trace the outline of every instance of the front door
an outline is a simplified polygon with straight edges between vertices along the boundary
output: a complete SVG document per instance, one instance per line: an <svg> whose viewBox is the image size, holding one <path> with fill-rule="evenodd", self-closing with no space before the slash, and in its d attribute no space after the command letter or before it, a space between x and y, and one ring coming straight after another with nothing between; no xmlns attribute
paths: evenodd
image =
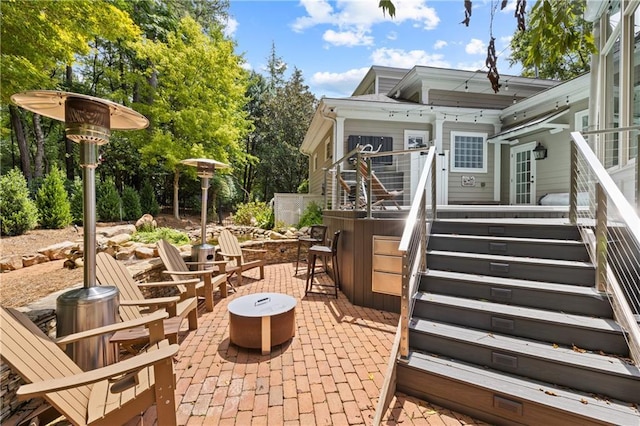
<svg viewBox="0 0 640 426"><path fill-rule="evenodd" d="M533 154L533 150L536 144L534 142L511 148L510 159L510 204L535 204L536 189L535 184L536 166Z"/></svg>

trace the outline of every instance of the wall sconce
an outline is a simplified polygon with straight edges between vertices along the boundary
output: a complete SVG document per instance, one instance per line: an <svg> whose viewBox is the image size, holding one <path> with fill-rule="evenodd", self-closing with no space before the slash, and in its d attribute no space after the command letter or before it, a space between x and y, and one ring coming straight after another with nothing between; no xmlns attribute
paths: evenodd
<svg viewBox="0 0 640 426"><path fill-rule="evenodd" d="M535 160L539 160L544 159L547 157L547 150L539 141L537 145L533 150L533 152Z"/></svg>

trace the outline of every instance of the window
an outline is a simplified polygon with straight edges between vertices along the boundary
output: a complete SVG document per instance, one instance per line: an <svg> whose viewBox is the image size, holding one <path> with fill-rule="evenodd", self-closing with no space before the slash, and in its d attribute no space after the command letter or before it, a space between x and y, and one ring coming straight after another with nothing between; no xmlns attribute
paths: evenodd
<svg viewBox="0 0 640 426"><path fill-rule="evenodd" d="M589 117L588 110L585 110L575 113L575 130L582 132L585 131L589 130Z"/></svg>
<svg viewBox="0 0 640 426"><path fill-rule="evenodd" d="M472 172L487 173L487 133L456 132L451 132L451 172Z"/></svg>
<svg viewBox="0 0 640 426"><path fill-rule="evenodd" d="M312 171L314 171L315 172L318 168L318 161L317 154L315 154L313 155L312 164Z"/></svg>
<svg viewBox="0 0 640 426"><path fill-rule="evenodd" d="M404 130L405 149L415 149L426 148L428 145L428 131L412 130Z"/></svg>
<svg viewBox="0 0 640 426"><path fill-rule="evenodd" d="M349 152L354 149L358 145L365 146L370 144L375 152L379 149L380 152L393 151L393 138L391 137L372 136L350 135L348 138L348 146L347 148ZM372 164L377 165L390 165L394 163L391 155L388 156L380 156L372 158Z"/></svg>

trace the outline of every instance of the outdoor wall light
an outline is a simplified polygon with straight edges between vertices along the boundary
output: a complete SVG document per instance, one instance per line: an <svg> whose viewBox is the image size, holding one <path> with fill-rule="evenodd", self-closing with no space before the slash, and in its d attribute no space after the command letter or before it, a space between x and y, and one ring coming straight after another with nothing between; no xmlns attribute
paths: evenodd
<svg viewBox="0 0 640 426"><path fill-rule="evenodd" d="M539 141L537 145L533 150L535 160L539 160L544 159L547 157L547 150Z"/></svg>

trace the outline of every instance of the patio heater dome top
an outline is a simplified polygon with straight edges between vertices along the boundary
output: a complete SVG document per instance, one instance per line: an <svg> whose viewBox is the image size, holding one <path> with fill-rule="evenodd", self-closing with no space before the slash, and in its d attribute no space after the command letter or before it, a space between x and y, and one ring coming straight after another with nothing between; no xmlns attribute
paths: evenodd
<svg viewBox="0 0 640 426"><path fill-rule="evenodd" d="M180 163L191 166L197 167L199 177L212 177L215 169L231 168L229 165L212 159L202 158L193 158L189 159L181 160Z"/></svg>
<svg viewBox="0 0 640 426"><path fill-rule="evenodd" d="M17 105L25 109L46 117L66 122L65 106L67 99L75 99L103 105L109 108L109 118L110 122L108 128L114 130L133 130L146 128L149 124L148 118L127 107L111 101L87 95L53 90L36 90L17 93L11 96L11 100Z"/></svg>

